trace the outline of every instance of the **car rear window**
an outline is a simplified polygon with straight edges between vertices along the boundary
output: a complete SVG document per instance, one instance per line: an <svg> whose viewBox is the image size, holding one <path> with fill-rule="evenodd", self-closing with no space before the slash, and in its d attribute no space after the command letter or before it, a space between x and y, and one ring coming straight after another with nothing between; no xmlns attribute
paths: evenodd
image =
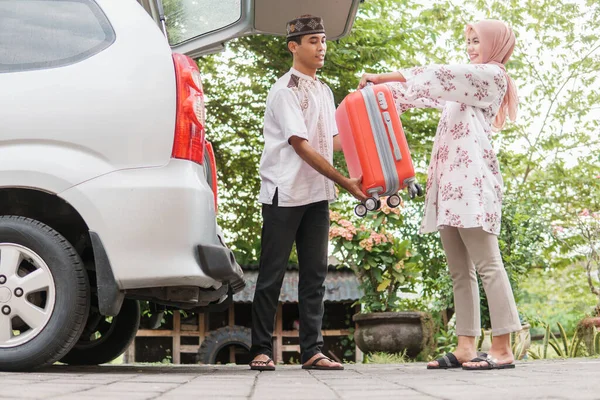
<svg viewBox="0 0 600 400"><path fill-rule="evenodd" d="M0 5L0 72L10 72L51 68L72 64L85 59L105 49L115 41L115 34L106 17L95 2L91 0L1 0Z"/></svg>
<svg viewBox="0 0 600 400"><path fill-rule="evenodd" d="M241 18L242 12L242 0L170 0L163 2L169 41L170 45L176 45L199 36L222 29L237 22Z"/></svg>

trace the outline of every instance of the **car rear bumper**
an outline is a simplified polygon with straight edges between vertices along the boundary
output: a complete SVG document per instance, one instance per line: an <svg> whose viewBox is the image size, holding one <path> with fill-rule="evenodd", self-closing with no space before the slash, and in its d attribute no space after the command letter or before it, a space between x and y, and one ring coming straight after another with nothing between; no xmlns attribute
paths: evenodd
<svg viewBox="0 0 600 400"><path fill-rule="evenodd" d="M241 268L236 261L232 251L223 244L221 245L197 245L200 267L204 273L214 279L222 282L226 282L231 286L233 293L237 293L243 290L245 285Z"/></svg>
<svg viewBox="0 0 600 400"><path fill-rule="evenodd" d="M104 175L71 188L59 194L81 214L91 231L96 232L101 238L116 281L120 289L130 289L175 286L193 286L218 289L225 283L229 283L236 292L244 288L243 274L230 249L224 244L216 221L213 194L204 177L203 166L187 161L173 159L164 167L121 170Z"/></svg>

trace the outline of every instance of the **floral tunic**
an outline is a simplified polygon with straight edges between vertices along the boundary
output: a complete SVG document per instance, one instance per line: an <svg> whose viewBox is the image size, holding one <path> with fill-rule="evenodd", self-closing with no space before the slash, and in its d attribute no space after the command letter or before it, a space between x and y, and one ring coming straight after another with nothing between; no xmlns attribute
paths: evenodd
<svg viewBox="0 0 600 400"><path fill-rule="evenodd" d="M411 108L442 108L443 112L437 130L429 166L426 189L425 212L420 231L425 234L446 226L466 228L481 227L487 232L498 235L500 228L503 183L497 158L491 143L491 128L507 88L506 76L500 67L490 64L469 64L465 65L435 65L400 71L408 82L389 83L399 114Z"/></svg>

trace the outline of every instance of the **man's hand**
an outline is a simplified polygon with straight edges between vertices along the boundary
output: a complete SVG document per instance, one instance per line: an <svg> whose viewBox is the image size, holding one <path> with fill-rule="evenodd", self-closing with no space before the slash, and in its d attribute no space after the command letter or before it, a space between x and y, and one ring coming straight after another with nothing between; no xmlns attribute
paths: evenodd
<svg viewBox="0 0 600 400"><path fill-rule="evenodd" d="M343 186L344 188L358 200L364 203L368 197L363 193L361 189L361 185L362 177L357 178L348 178Z"/></svg>

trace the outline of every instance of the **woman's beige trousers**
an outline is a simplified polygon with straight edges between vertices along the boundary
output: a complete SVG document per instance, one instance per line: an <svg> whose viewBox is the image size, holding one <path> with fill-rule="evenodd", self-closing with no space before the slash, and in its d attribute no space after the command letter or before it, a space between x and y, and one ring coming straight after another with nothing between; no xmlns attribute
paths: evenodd
<svg viewBox="0 0 600 400"><path fill-rule="evenodd" d="M488 302L493 335L497 336L521 330L521 326L512 290L501 257L497 236L486 232L479 228L458 228L445 226L439 230L446 255L450 274L453 281L453 285L456 319L456 334L460 336L479 336L481 332L480 311L480 300L476 272L481 278Z"/></svg>

